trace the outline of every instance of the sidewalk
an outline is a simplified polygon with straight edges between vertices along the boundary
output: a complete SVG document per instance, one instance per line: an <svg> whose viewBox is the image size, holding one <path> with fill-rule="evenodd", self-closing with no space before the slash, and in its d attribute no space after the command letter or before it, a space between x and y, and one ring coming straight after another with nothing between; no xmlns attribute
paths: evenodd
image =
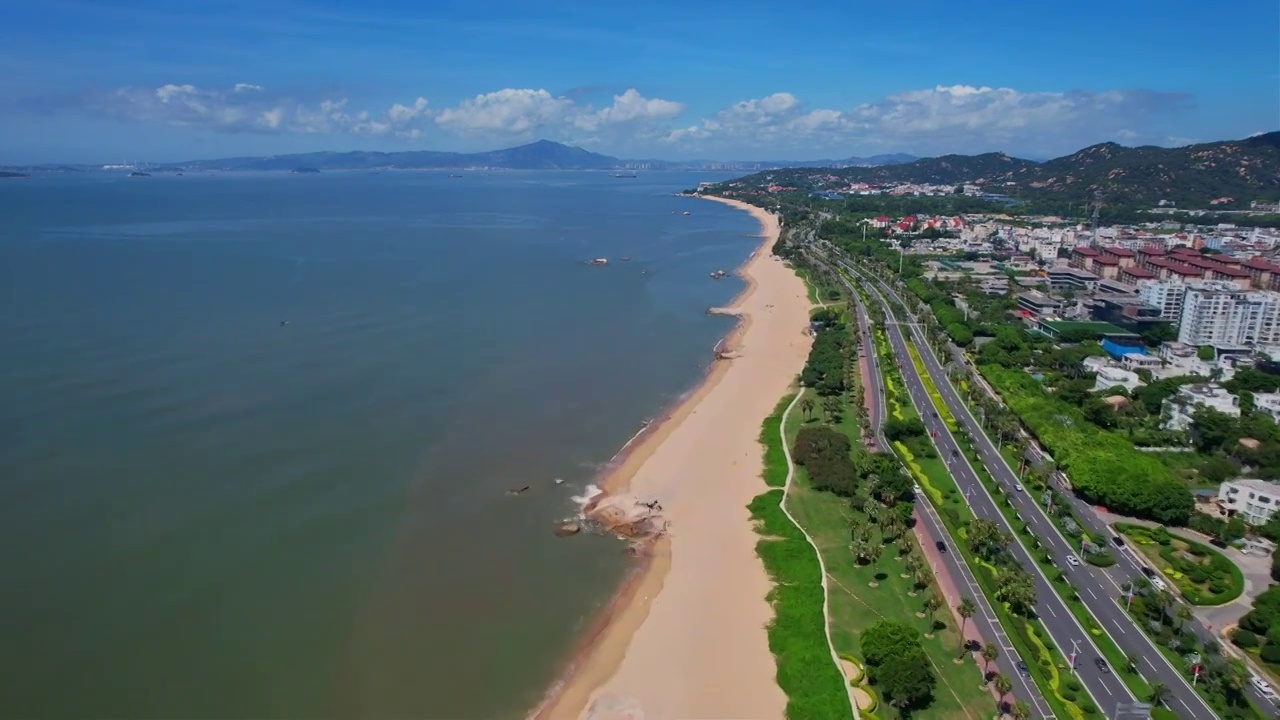
<svg viewBox="0 0 1280 720"><path fill-rule="evenodd" d="M957 628L964 624L964 639L967 646L980 648L986 644L973 621L964 622L956 609L963 598L941 557L936 544L938 538L934 538L918 517L918 510L913 512L915 520L913 529L927 563L934 573L935 580L943 596L944 601ZM982 674L984 668L984 663L978 651L968 653ZM993 699L999 700L999 696L992 683L987 685Z"/></svg>

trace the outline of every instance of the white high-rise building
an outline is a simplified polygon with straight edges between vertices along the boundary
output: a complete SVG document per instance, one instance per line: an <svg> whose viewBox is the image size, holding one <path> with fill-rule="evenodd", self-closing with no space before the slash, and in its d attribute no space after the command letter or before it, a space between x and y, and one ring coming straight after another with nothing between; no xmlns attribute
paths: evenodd
<svg viewBox="0 0 1280 720"><path fill-rule="evenodd" d="M1182 307L1178 341L1196 346L1235 347L1280 346L1280 293L1269 291L1242 291L1233 283L1221 281L1188 283Z"/></svg>
<svg viewBox="0 0 1280 720"><path fill-rule="evenodd" d="M1141 302L1159 308L1161 312L1160 317L1176 324L1180 322L1187 284L1177 279L1165 280L1141 280L1137 283L1138 295Z"/></svg>

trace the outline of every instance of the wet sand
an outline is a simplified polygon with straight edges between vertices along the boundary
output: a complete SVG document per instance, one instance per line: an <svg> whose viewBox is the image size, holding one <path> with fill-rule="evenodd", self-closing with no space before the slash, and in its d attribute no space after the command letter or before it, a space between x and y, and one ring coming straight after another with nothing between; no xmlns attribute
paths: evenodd
<svg viewBox="0 0 1280 720"><path fill-rule="evenodd" d="M703 384L668 415L629 445L602 484L608 494L628 493L661 502L669 533L646 551L616 597L588 631L571 667L532 717L554 719L783 718L786 699L775 680L776 666L768 647L765 629L773 614L765 598L771 586L754 549L757 539L745 506L766 487L761 478L763 450L757 440L761 424L802 368L811 341L805 333L810 306L803 281L770 252L779 232L776 216L744 203L708 197L749 212L760 221L764 243L739 271L748 285L730 307L742 320L720 349L737 353L733 359L716 361Z"/></svg>

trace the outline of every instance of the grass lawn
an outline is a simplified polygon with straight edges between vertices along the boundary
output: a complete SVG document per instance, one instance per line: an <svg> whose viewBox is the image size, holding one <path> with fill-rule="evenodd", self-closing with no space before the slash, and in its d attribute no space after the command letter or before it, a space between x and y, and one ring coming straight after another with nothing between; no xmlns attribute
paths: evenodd
<svg viewBox="0 0 1280 720"><path fill-rule="evenodd" d="M907 623L925 632L929 630L929 618L916 616L924 599L926 590L917 591L911 578L902 578L905 566L891 545L874 564L859 566L849 549L850 520L863 514L853 509L847 499L810 488L803 469L799 469L788 502L788 508L819 546L828 569L833 640L839 653L861 657L858 635L879 620L887 618ZM961 639L948 610L944 608L936 612L934 620L942 627L922 641L939 681L933 704L912 714L921 720L986 720L994 711L994 699L981 685L981 673L969 656L959 663ZM792 439L804 422L803 415L794 412L788 423L788 437ZM914 535L908 532L905 536L914 544ZM937 588L932 586L931 591L942 597ZM875 580L877 587L868 586Z"/></svg>

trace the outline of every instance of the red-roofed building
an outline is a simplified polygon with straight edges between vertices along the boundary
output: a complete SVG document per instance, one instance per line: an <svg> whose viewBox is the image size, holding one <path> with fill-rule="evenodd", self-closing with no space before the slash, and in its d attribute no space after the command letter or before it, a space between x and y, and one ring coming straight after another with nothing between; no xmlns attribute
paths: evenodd
<svg viewBox="0 0 1280 720"><path fill-rule="evenodd" d="M1201 268L1185 264L1174 264L1167 268L1164 277L1169 278L1179 278L1185 281L1202 279L1206 272Z"/></svg>
<svg viewBox="0 0 1280 720"><path fill-rule="evenodd" d="M1100 255L1098 251L1088 246L1078 246L1073 249L1068 263L1070 267L1085 270L1089 268L1092 260Z"/></svg>
<svg viewBox="0 0 1280 720"><path fill-rule="evenodd" d="M1099 255L1092 259L1089 270L1100 277L1107 279L1116 279L1120 268L1120 260L1108 255Z"/></svg>
<svg viewBox="0 0 1280 720"><path fill-rule="evenodd" d="M1219 266L1211 269L1207 272L1207 279L1229 281L1234 283L1243 290L1249 289L1251 284L1251 279L1249 271L1241 268L1223 266Z"/></svg>
<svg viewBox="0 0 1280 720"><path fill-rule="evenodd" d="M878 228L889 228L892 219L887 216L876 216L872 222L872 226Z"/></svg>
<svg viewBox="0 0 1280 720"><path fill-rule="evenodd" d="M1136 264L1136 252L1131 250L1120 247L1107 247L1102 250L1103 256L1117 260L1120 267L1129 267Z"/></svg>
<svg viewBox="0 0 1280 720"><path fill-rule="evenodd" d="M1133 266L1135 267L1126 267L1120 270L1118 278L1121 282L1135 284L1141 280L1155 279L1157 276L1155 272L1141 267Z"/></svg>

